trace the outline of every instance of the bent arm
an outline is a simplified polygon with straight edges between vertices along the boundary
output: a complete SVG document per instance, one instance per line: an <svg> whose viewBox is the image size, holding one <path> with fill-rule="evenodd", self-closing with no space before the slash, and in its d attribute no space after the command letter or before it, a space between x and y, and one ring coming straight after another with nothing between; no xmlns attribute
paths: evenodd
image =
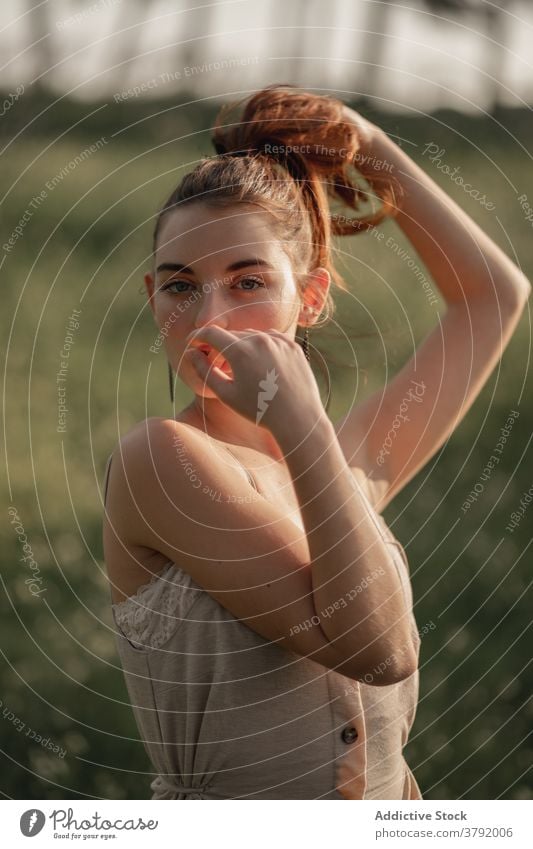
<svg viewBox="0 0 533 849"><path fill-rule="evenodd" d="M417 668L417 648L412 641L411 610L407 606L401 582L390 550L380 527L344 458L333 425L324 413L312 428L303 428L293 419L274 434L285 455L299 503L309 546L314 602L324 633L341 654L349 653L364 669L385 662L389 669L389 683L409 676Z"/></svg>
<svg viewBox="0 0 533 849"><path fill-rule="evenodd" d="M324 628L315 606L314 586L308 541L299 528L278 508L252 489L250 483L215 456L195 429L172 420L148 419L120 441L120 453L111 467L109 501L112 508L105 524L105 550L119 544L129 551L142 547L162 552L188 572L199 585L232 614L258 634L301 656L307 657L354 680L362 680L379 665L384 671L371 682L378 686L384 686L412 673L415 667L392 665L383 642L370 644L367 628L351 633L349 639L333 642ZM329 522L327 530L335 535L336 529ZM357 645L358 634L363 641Z"/></svg>

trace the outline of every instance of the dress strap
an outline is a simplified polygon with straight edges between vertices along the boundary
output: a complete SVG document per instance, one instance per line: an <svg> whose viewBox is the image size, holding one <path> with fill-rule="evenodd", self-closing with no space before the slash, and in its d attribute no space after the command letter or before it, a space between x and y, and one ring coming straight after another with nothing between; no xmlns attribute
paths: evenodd
<svg viewBox="0 0 533 849"><path fill-rule="evenodd" d="M230 450L227 446L223 446L238 464L245 472L252 487L259 493L259 490L256 483L254 478L250 472L238 459Z"/></svg>

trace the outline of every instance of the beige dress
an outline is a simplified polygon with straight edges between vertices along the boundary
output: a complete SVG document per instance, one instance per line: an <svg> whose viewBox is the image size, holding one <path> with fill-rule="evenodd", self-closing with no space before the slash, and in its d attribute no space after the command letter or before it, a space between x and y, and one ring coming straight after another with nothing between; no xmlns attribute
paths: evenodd
<svg viewBox="0 0 533 849"><path fill-rule="evenodd" d="M155 775L150 785L153 799L422 799L421 793L402 752L415 717L418 694L418 672L396 684L378 687L360 683L287 650L258 635L219 604L172 561L128 599L112 605L116 642L135 719ZM369 505L393 553L411 611L412 599L408 565L404 550L384 521ZM416 622L411 613L413 638L420 643ZM107 491L110 457L105 474L104 501Z"/></svg>

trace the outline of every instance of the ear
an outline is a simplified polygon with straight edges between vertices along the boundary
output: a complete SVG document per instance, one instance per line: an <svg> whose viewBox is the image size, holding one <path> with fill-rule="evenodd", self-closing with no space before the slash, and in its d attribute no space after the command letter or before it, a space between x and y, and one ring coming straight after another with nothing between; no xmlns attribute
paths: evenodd
<svg viewBox="0 0 533 849"><path fill-rule="evenodd" d="M148 298L150 307L155 316L155 307L153 301L153 295L155 286L155 282L154 277L150 272L146 272L144 276L144 284L147 291Z"/></svg>
<svg viewBox="0 0 533 849"><path fill-rule="evenodd" d="M307 274L302 282L303 291L302 298L302 306L299 314L298 323L302 326L312 326L317 320L326 302L331 282L331 276L327 269L322 267L317 267Z"/></svg>

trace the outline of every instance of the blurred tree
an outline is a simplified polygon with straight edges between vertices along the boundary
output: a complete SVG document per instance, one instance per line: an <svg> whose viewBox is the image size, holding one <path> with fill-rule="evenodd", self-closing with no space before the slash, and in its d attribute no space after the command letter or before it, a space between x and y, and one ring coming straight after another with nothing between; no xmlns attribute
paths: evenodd
<svg viewBox="0 0 533 849"><path fill-rule="evenodd" d="M480 83L488 94L491 114L495 114L503 100L502 70L505 66L506 54L506 43L509 37L509 31L507 25L507 19L501 4L501 0L492 0L488 2L481 0L424 0L426 6L436 14L450 13L456 17L470 13L478 14L480 22L480 29L484 27L486 36L482 70L488 75L481 79Z"/></svg>
<svg viewBox="0 0 533 849"><path fill-rule="evenodd" d="M385 34L388 28L387 24L390 13L390 7L389 0L382 2L366 4L366 20L364 24L365 31L359 52L361 64L359 70L359 88L364 98L370 98L380 90L377 79L385 50Z"/></svg>

